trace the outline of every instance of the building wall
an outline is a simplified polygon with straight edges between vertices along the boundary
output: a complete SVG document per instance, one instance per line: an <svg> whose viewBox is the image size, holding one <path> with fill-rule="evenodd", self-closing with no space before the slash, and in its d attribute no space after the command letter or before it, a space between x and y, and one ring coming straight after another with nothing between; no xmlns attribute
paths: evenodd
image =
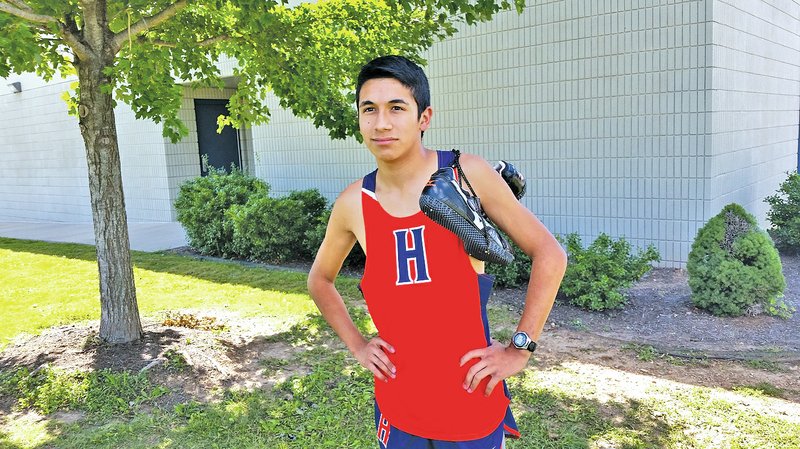
<svg viewBox="0 0 800 449"><path fill-rule="evenodd" d="M758 218L763 226L769 226L765 218L769 207L762 199L775 193L781 181L786 180L785 172L796 168L798 159L798 120L800 116L800 3L789 0L756 1L752 0L713 0L713 21L712 106L713 114L712 135L709 206L706 215L711 217L732 201L741 204Z"/></svg>
<svg viewBox="0 0 800 449"><path fill-rule="evenodd" d="M172 203L169 194L167 159L165 155L165 140L162 136L162 126L150 120L137 120L129 106L119 101L115 111L117 127L126 209L129 221L138 222L166 222L173 221Z"/></svg>
<svg viewBox="0 0 800 449"><path fill-rule="evenodd" d="M455 36L437 44L426 54L432 93L433 125L424 138L427 147L456 148L481 155L491 162L500 159L512 161L528 176L529 192L523 201L555 234L578 232L587 243L603 231L615 237L624 236L636 246L656 245L666 266L679 266L686 260L691 241L705 214L709 114L707 90L711 88L706 61L709 49L709 9L705 2L635 0L592 2L579 0L531 1L523 14L502 12L492 22L463 28ZM324 130L315 130L309 122L296 119L273 103L273 116L270 124L253 129L258 174L272 184L274 193L315 186L331 199L349 183L374 168L370 154L354 140L330 143Z"/></svg>
<svg viewBox="0 0 800 449"><path fill-rule="evenodd" d="M68 115L66 103L59 97L69 86L69 80L55 80L49 84L33 75L27 74L5 78L0 91L0 114L4 117L0 142L0 218L5 220L24 221L67 221L84 222L91 221L91 211L89 207L87 167L83 142L76 119ZM17 81L21 82L22 92L13 94L5 85Z"/></svg>
<svg viewBox="0 0 800 449"><path fill-rule="evenodd" d="M269 124L252 127L253 148L254 154L253 173L267 182L270 186L270 193L275 196L283 196L294 190L316 188L331 201L350 183L374 169L374 159L366 148L354 139L340 140L331 140L325 129L315 129L311 121L301 120L279 106L276 98L271 94L267 102L271 112Z"/></svg>
<svg viewBox="0 0 800 449"><path fill-rule="evenodd" d="M0 221L92 222L89 194L87 166L84 145L76 118L69 115L62 95L75 79L56 79L48 83L31 73L4 78L2 85L17 81L22 83L22 92L15 94L5 89L0 95L0 112L6 117L0 137L0 156L3 162L0 166ZM130 221L171 221L173 215L169 194L164 146L160 125L144 120L136 120L131 109L121 102L115 110L119 140L126 208Z"/></svg>

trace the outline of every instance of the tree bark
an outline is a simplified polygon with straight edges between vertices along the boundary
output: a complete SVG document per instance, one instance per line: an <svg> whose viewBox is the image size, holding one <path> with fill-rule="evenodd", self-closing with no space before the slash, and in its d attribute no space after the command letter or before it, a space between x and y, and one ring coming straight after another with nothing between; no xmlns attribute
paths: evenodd
<svg viewBox="0 0 800 449"><path fill-rule="evenodd" d="M114 53L110 46L111 39L104 39L101 48L89 42L92 52L89 58L81 59L76 55L75 59L80 89L78 112L81 133L85 144L88 168L88 174L99 275L101 308L100 339L110 343L125 343L140 339L143 333L139 314L130 253L130 247L124 198L113 99L109 88L110 81L102 70L113 63Z"/></svg>

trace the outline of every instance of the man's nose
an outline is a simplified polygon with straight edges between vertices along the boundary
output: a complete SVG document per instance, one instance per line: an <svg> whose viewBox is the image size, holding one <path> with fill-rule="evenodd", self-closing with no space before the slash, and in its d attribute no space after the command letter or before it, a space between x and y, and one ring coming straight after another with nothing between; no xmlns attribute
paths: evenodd
<svg viewBox="0 0 800 449"><path fill-rule="evenodd" d="M386 130L387 129L391 129L392 126L388 111L378 111L375 124L376 129Z"/></svg>

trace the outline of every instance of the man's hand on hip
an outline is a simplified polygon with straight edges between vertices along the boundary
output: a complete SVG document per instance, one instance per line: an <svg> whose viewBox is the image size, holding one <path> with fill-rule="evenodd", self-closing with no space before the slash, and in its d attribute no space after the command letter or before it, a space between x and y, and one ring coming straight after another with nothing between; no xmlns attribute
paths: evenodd
<svg viewBox="0 0 800 449"><path fill-rule="evenodd" d="M359 348L353 351L353 355L362 366L370 371L379 379L388 383L388 377L395 378L396 374L396 369L386 353L394 353L395 349L388 343L379 337L374 337Z"/></svg>
<svg viewBox="0 0 800 449"><path fill-rule="evenodd" d="M489 396L497 384L503 380L521 371L525 368L532 353L528 351L506 346L493 339L491 345L485 348L470 351L461 358L460 366L463 366L472 359L476 358L480 360L472 366L467 373L463 386L471 394L485 377L490 377L484 395Z"/></svg>

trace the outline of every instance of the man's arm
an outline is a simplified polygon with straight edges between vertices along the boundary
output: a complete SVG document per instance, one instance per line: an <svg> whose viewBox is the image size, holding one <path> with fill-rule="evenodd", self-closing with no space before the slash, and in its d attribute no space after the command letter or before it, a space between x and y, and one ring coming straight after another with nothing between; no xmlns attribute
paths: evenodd
<svg viewBox="0 0 800 449"><path fill-rule="evenodd" d="M482 206L494 223L509 236L532 261L532 267L522 315L516 330L526 332L535 342L541 334L553 304L567 265L567 256L558 242L536 216L519 202L497 172L481 157L470 155L461 155L462 168L481 199ZM461 360L462 365L472 358L481 358L479 362L471 367L464 385L468 391L473 391L485 376L492 376L484 394L489 394L500 381L524 369L532 353L493 342L491 347L469 351Z"/></svg>
<svg viewBox="0 0 800 449"><path fill-rule="evenodd" d="M354 324L348 312L345 304L334 283L344 261L356 242L356 238L351 225L354 216L360 216L360 189L351 186L346 189L335 203L330 217L325 236L309 273L307 285L309 292L324 318L339 336L360 364L371 371L375 376L384 381L388 381L387 376L394 378L395 368L384 351L394 353L394 348L379 337L367 341Z"/></svg>

